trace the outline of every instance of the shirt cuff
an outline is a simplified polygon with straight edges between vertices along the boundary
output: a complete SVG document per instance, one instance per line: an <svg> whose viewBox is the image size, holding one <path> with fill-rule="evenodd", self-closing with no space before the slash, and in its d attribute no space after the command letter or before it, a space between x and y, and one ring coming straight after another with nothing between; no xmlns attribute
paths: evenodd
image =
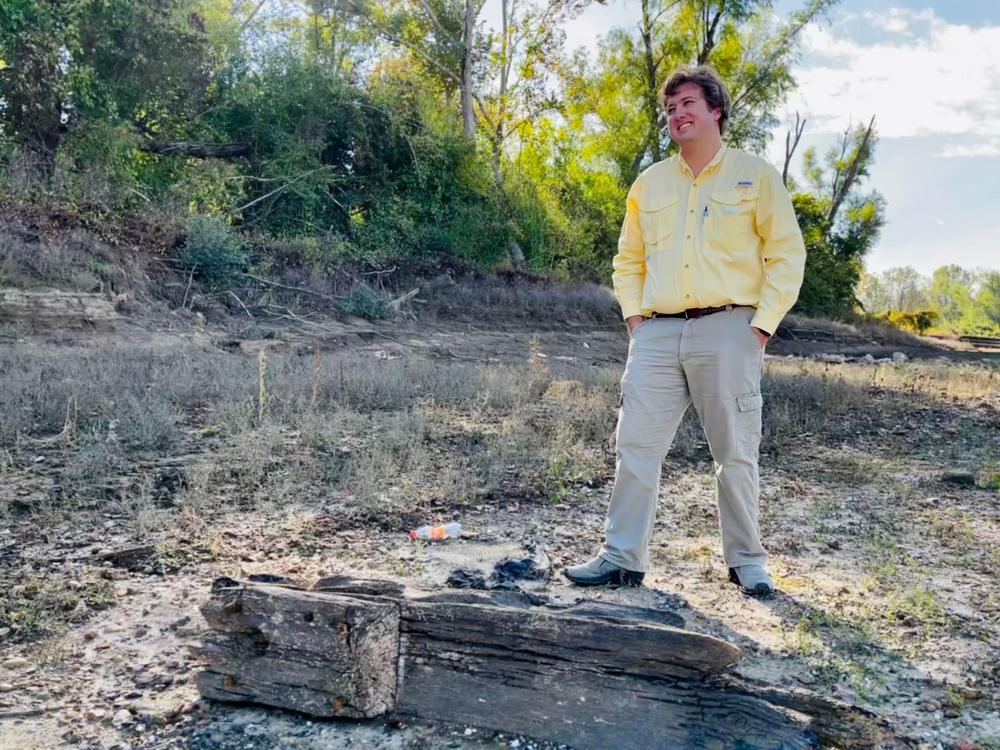
<svg viewBox="0 0 1000 750"><path fill-rule="evenodd" d="M637 303L623 304L622 307L622 311L623 319L627 320L630 317L638 315L642 315L641 302L635 302Z"/></svg>
<svg viewBox="0 0 1000 750"><path fill-rule="evenodd" d="M764 310L758 310L751 321L750 325L757 328L771 336L776 332L783 316L775 312Z"/></svg>

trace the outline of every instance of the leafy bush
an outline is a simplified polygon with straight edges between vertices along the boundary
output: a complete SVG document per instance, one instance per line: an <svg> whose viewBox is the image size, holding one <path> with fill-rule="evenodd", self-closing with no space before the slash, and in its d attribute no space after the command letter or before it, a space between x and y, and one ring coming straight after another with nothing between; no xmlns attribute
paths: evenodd
<svg viewBox="0 0 1000 750"><path fill-rule="evenodd" d="M939 316L936 312L930 311L918 311L914 312L902 311L892 311L879 316L884 320L889 323L903 329L922 334L932 327L937 321Z"/></svg>
<svg viewBox="0 0 1000 750"><path fill-rule="evenodd" d="M185 244L181 252L181 261L186 271L193 271L195 276L210 286L216 288L228 285L236 274L243 270L247 263L247 256L243 251L241 241L231 233L228 227L220 217L206 215L191 216L187 223Z"/></svg>
<svg viewBox="0 0 1000 750"><path fill-rule="evenodd" d="M340 306L346 314L367 319L387 319L393 317L393 311L385 297L374 290L367 284L361 283L354 287L350 295L340 302Z"/></svg>

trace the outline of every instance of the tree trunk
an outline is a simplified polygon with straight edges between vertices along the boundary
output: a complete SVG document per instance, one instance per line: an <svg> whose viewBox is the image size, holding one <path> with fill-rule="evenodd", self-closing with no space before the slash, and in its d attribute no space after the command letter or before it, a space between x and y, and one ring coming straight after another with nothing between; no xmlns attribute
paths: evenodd
<svg viewBox="0 0 1000 750"><path fill-rule="evenodd" d="M4 78L5 126L29 156L29 169L35 171L45 184L50 184L55 174L56 153L69 126L63 122L66 76L61 66L60 47L57 39L39 31L27 32L0 75Z"/></svg>
<svg viewBox="0 0 1000 750"><path fill-rule="evenodd" d="M646 73L646 105L650 124L649 139L654 161L661 161L662 153L660 145L660 109L658 99L659 83L657 77L657 66L654 60L652 44L652 24L649 12L649 0L642 0L642 26L641 33L643 42Z"/></svg>
<svg viewBox="0 0 1000 750"><path fill-rule="evenodd" d="M176 142L160 140L147 140L139 146L140 150L149 153L177 155L181 156L199 158L214 158L227 159L248 156L251 150L249 143L237 143L225 144L190 142Z"/></svg>
<svg viewBox="0 0 1000 750"><path fill-rule="evenodd" d="M512 208L505 186L500 163L502 152L496 139L494 137L491 153L491 164L496 188L500 197L501 209L507 222L511 220ZM526 261L522 249L516 240L511 234L506 241L506 253L513 268L520 270L525 269Z"/></svg>
<svg viewBox="0 0 1000 750"><path fill-rule="evenodd" d="M370 717L384 714L523 734L583 750L675 750L756 748L760 750L807 750L821 741L838 746L874 748L893 735L873 714L805 691L789 691L736 678L726 670L739 659L739 649L721 639L681 629L684 618L671 609L657 610L585 601L570 605L550 603L534 594L499 590L492 592L456 591L434 594L410 591L393 582L326 578L307 592L277 578L276 583L248 583L219 578L201 611L212 629L198 652L209 664L195 681L205 697L228 701L251 701L327 717Z"/></svg>
<svg viewBox="0 0 1000 750"><path fill-rule="evenodd" d="M473 85L473 64L475 21L475 0L466 0L463 18L463 35L460 88L460 98L464 133L467 138L474 141L475 137L477 120L474 108Z"/></svg>

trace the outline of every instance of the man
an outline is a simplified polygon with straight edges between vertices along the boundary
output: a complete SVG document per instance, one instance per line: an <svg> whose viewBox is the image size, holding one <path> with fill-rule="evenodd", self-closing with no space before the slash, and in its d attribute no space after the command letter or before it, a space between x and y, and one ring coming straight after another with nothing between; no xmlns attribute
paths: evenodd
<svg viewBox="0 0 1000 750"><path fill-rule="evenodd" d="M617 470L607 515L604 542L596 559L564 570L567 578L580 585L621 584L640 586L647 568L663 458L689 405L693 402L714 459L723 554L732 581L748 594L767 597L774 590L758 528L758 451L761 434L761 376L765 344L796 300L803 277L805 250L790 198L777 171L765 160L722 144L730 112L730 98L723 83L708 66L678 71L661 87L660 100L668 116L669 131L681 153L651 166L638 177L627 195L626 213L613 266L613 284L630 336L617 429Z"/></svg>

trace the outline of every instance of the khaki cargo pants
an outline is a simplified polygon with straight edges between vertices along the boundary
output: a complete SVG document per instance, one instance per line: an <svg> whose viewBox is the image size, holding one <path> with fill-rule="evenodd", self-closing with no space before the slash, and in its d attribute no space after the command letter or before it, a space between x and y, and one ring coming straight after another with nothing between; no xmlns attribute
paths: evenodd
<svg viewBox="0 0 1000 750"><path fill-rule="evenodd" d="M646 572L649 560L649 550L658 496L662 463L687 408L693 403L705 433L715 464L718 508L725 563L730 567L766 563L767 554L760 543L758 521L759 474L758 469L762 401L760 386L764 350L750 326L755 310L749 307L737 307L695 319L654 318L643 321L632 331L627 362L621 383L622 399L617 428L617 469L606 521L606 540L599 554L611 563L628 570Z"/></svg>

